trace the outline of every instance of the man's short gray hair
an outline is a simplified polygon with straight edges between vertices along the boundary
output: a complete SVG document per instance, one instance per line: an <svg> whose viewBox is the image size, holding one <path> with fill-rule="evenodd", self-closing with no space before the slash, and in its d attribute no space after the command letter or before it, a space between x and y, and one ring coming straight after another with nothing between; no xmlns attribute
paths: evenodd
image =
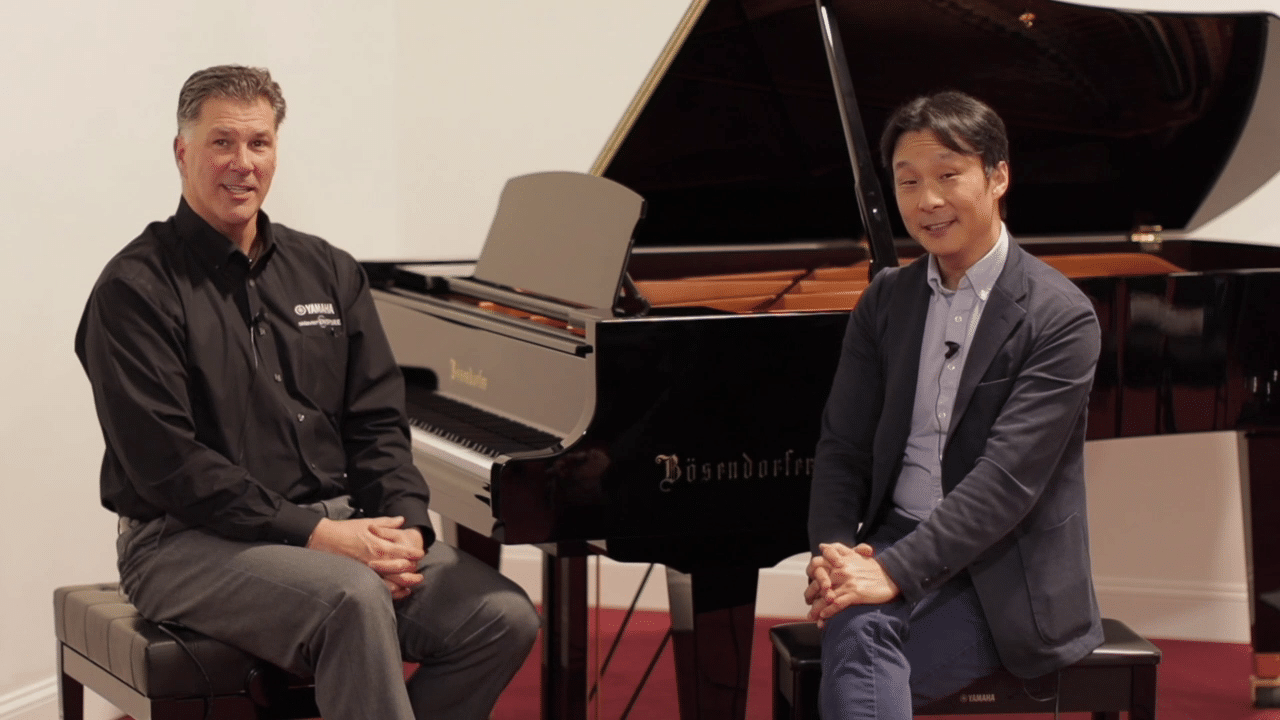
<svg viewBox="0 0 1280 720"><path fill-rule="evenodd" d="M266 99L274 110L276 129L285 118L286 104L279 85L272 79L268 69L233 65L220 65L197 71L186 80L180 92L177 113L178 132L198 119L205 100L211 97L221 97L253 102L260 98Z"/></svg>

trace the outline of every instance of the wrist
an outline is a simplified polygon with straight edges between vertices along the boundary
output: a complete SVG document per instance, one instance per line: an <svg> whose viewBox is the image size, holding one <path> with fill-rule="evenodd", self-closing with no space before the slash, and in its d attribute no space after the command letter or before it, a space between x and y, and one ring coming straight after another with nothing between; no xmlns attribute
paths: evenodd
<svg viewBox="0 0 1280 720"><path fill-rule="evenodd" d="M309 549L322 549L325 537L328 535L329 526L334 522L326 517L321 517L312 530L306 542L305 547Z"/></svg>

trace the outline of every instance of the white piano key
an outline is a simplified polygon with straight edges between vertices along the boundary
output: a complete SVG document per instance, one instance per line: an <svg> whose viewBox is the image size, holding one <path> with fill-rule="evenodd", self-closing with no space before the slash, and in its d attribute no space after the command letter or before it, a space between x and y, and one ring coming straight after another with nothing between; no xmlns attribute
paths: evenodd
<svg viewBox="0 0 1280 720"><path fill-rule="evenodd" d="M487 482L494 464L493 458L453 443L441 437L415 426L410 426L411 438L414 445L424 446L430 454L460 469L473 474Z"/></svg>

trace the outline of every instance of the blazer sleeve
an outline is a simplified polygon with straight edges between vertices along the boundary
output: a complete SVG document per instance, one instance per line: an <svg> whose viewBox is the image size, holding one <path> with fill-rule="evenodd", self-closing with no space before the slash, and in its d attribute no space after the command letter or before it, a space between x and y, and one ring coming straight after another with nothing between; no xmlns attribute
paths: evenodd
<svg viewBox="0 0 1280 720"><path fill-rule="evenodd" d="M885 382L880 346L883 326L882 309L898 270L893 267L878 274L851 313L842 343L841 355L822 417L820 437L817 444L808 518L808 528L811 551L817 555L820 543L840 542L852 547L869 499L872 482L872 448L884 400Z"/></svg>

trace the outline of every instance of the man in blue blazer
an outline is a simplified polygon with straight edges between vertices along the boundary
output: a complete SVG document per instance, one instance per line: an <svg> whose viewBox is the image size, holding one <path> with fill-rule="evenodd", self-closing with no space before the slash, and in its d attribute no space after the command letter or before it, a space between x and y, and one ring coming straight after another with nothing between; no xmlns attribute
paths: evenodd
<svg viewBox="0 0 1280 720"><path fill-rule="evenodd" d="M840 361L823 417L809 517L812 550L806 599L823 629L821 711L825 718L910 718L915 707L953 692L1002 666L1024 679L1047 675L1083 657L1103 641L1090 570L1083 459L1087 402L1100 346L1099 327L1090 302L1069 280L1013 243L1001 218L1010 176L1005 125L990 107L963 93L945 92L913 100L892 115L880 143L905 227L928 253L904 268L887 269L877 275L850 316Z"/></svg>

